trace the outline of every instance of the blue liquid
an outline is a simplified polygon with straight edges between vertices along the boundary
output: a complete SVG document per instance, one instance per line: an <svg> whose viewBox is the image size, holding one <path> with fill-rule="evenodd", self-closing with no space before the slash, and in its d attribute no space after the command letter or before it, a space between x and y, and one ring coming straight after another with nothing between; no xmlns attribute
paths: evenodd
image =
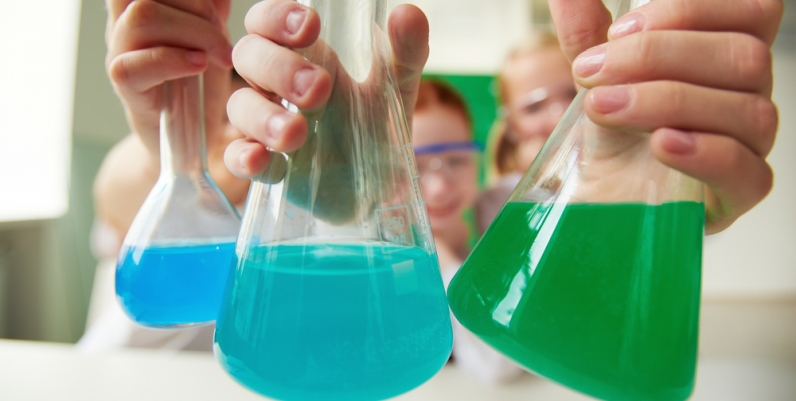
<svg viewBox="0 0 796 401"><path fill-rule="evenodd" d="M128 247L122 251L123 257L117 265L116 278L116 290L119 301L128 315L139 324L156 327L182 326L209 323L216 320L227 278L235 258L235 243L222 243L190 246L156 247Z"/></svg>
<svg viewBox="0 0 796 401"><path fill-rule="evenodd" d="M453 344L450 317L436 257L418 248L374 245L328 245L312 244L267 246L250 249L243 257L228 287L216 327L215 352L223 367L242 384L263 395L284 400L372 400L388 398L410 390L432 377L447 361Z"/></svg>

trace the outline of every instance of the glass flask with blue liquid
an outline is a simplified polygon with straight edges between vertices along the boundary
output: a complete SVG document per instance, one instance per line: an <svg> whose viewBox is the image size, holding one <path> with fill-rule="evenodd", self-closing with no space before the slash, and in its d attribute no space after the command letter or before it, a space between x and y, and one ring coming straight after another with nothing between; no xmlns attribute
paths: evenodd
<svg viewBox="0 0 796 401"><path fill-rule="evenodd" d="M237 265L230 279L216 326L214 351L224 369L241 384L267 397L284 400L379 400L409 391L435 375L448 360L452 345L451 322L439 266L420 189L402 103L392 68L390 45L386 33L385 9L383 0L301 0L319 13L322 23L319 41L299 53L331 72L334 83L330 100L322 111L302 112L309 121L308 139L303 146L291 154L272 153L269 169L251 186L238 243Z"/></svg>
<svg viewBox="0 0 796 401"><path fill-rule="evenodd" d="M235 239L240 227L240 219L235 209L209 175L206 163L202 77L194 76L166 82L163 86L160 126L160 146L161 168L159 178L137 214L124 241L119 255L116 273L116 287L117 297L123 309L136 322L145 326L163 328L186 327L213 323L217 317L225 284L234 260Z"/></svg>

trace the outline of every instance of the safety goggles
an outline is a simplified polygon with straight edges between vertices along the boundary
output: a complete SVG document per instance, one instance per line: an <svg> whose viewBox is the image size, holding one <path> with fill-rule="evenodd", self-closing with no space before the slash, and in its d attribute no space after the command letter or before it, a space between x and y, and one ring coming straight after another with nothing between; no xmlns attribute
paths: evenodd
<svg viewBox="0 0 796 401"><path fill-rule="evenodd" d="M513 114L543 117L547 114L558 116L562 115L565 110L574 99L577 94L577 90L571 81L566 81L534 89L509 106L504 112L506 115Z"/></svg>
<svg viewBox="0 0 796 401"><path fill-rule="evenodd" d="M467 176L467 171L475 167L476 161L476 156L481 149L479 145L471 141L462 141L458 142L453 142L439 143L415 147L415 152L418 171L421 182L434 175L438 174L449 180L454 181L462 179Z"/></svg>

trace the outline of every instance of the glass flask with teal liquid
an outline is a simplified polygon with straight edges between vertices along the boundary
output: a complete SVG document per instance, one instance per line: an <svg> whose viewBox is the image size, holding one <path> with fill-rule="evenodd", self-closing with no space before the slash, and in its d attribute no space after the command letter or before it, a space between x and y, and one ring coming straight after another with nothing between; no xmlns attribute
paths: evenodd
<svg viewBox="0 0 796 401"><path fill-rule="evenodd" d="M378 400L404 393L431 378L448 360L453 343L450 315L419 184L400 94L396 86L382 0L302 0L317 11L322 22L319 41L299 53L331 73L334 83L330 100L322 111L303 112L310 126L306 143L292 154L271 153L270 167L251 186L237 247L237 265L229 281L216 327L214 351L224 369L241 384L263 395L280 400Z"/></svg>
<svg viewBox="0 0 796 401"><path fill-rule="evenodd" d="M687 400L693 389L696 364L704 215L703 184L660 163L650 152L650 133L624 132L602 128L590 121L583 111L584 88L575 100L507 202L450 284L448 293L451 309L461 324L499 351L531 371L596 398L608 400ZM619 14L648 1L621 1Z"/></svg>
<svg viewBox="0 0 796 401"><path fill-rule="evenodd" d="M125 239L119 255L116 274L116 287L117 297L123 309L133 320L142 325L161 328L173 328L209 324L215 321L221 302L221 297L234 259L235 239L240 227L240 219L235 209L211 178L207 172L201 75L167 82L163 85L160 131L160 145L161 168L158 180L137 214Z"/></svg>

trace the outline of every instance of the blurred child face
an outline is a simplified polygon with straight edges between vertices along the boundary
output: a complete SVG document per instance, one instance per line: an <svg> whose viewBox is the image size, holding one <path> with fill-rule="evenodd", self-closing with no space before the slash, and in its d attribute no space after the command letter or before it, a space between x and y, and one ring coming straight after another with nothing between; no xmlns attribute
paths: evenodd
<svg viewBox="0 0 796 401"><path fill-rule="evenodd" d="M425 200L433 233L439 234L449 230L460 230L462 213L474 204L477 194L477 180L476 155L473 150L444 150L437 152L418 155L416 158L423 196ZM416 149L431 145L457 144L469 143L471 139L469 123L456 109L447 106L434 104L414 114L412 128L412 141Z"/></svg>
<svg viewBox="0 0 796 401"><path fill-rule="evenodd" d="M522 171L527 169L561 118L563 114L577 93L571 73L571 67L561 51L556 47L549 47L524 56L511 62L503 72L504 82L504 100L507 113L506 117L508 125L507 139L516 144Z"/></svg>

